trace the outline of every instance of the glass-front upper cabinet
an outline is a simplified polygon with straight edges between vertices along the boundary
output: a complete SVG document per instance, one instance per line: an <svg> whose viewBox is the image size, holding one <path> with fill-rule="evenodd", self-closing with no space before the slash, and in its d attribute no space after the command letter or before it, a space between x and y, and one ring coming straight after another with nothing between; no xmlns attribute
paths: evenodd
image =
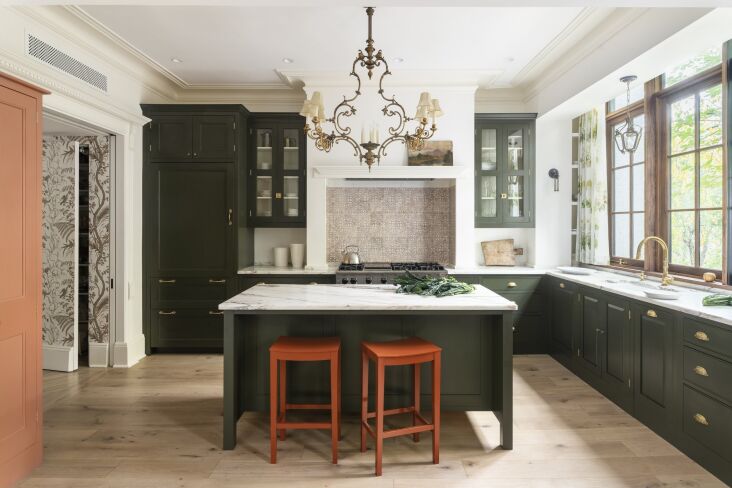
<svg viewBox="0 0 732 488"><path fill-rule="evenodd" d="M268 114L254 116L251 122L250 135L252 151L249 174L250 202L249 216L251 225L255 227L301 227L305 225L305 188L306 152L303 128L305 119L295 114Z"/></svg>
<svg viewBox="0 0 732 488"><path fill-rule="evenodd" d="M480 113L476 118L475 133L476 137L475 188L475 227L533 227L533 209L534 123L534 119L509 119Z"/></svg>

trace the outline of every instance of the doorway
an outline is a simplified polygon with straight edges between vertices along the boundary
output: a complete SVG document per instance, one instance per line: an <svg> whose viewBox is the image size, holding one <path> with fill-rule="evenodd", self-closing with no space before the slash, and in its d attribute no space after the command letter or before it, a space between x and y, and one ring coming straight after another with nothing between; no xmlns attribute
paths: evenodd
<svg viewBox="0 0 732 488"><path fill-rule="evenodd" d="M112 266L113 212L112 183L115 137L98 129L48 113L44 113L42 194L43 198L43 339L44 369L63 371L74 371L81 365L104 368L110 364L110 331L113 325Z"/></svg>

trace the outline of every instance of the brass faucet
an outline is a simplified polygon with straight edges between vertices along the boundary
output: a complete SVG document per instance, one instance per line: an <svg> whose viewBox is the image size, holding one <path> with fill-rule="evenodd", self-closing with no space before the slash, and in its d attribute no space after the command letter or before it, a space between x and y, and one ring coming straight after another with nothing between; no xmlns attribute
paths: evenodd
<svg viewBox="0 0 732 488"><path fill-rule="evenodd" d="M673 282L673 278L668 274L669 260L669 251L668 246L662 238L655 236L647 236L639 244L637 248L635 259L640 260L641 251L643 250L643 246L649 241L656 241L661 246L663 253L663 271L661 283L662 286L668 286ZM646 276L644 271L641 271L640 278L641 281L645 280Z"/></svg>

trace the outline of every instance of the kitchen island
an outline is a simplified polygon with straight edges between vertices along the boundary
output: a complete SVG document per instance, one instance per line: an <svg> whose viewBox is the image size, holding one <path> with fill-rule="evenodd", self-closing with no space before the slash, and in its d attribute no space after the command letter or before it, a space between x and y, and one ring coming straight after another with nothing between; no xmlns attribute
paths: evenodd
<svg viewBox="0 0 732 488"><path fill-rule="evenodd" d="M266 411L268 403L268 347L278 336L339 336L342 342L342 400L344 412L358 412L360 407L360 341L389 341L411 336L419 336L442 347L442 409L447 410L492 410L501 423L501 444L504 449L512 449L512 314L517 305L478 284L474 293L442 298L397 294L393 285L314 285L259 284L218 305L224 316L224 449L233 449L236 444L236 423L244 411ZM288 401L318 403L329 397L328 369L319 363L288 363ZM411 373L406 367L387 368L385 404L388 408L409 404ZM422 391L427 405L431 392L429 375L422 375Z"/></svg>

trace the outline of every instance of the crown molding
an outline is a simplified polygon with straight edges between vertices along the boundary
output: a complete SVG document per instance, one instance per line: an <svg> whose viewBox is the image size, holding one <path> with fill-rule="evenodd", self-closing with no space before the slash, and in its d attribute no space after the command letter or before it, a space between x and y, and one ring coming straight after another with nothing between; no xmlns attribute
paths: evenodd
<svg viewBox="0 0 732 488"><path fill-rule="evenodd" d="M536 97L543 87L556 81L564 74L591 55L599 48L640 17L650 9L647 8L619 8L613 10L601 23L588 34L575 43L574 47L542 73L541 77L521 87L525 90L525 103L529 102Z"/></svg>
<svg viewBox="0 0 732 488"><path fill-rule="evenodd" d="M439 87L476 90L478 86L489 85L500 75L501 71L493 70L400 70L385 78L387 87ZM290 86L347 87L352 88L356 86L357 81L344 70L310 71L280 70L280 74ZM380 75L370 79L361 76L361 87L378 87Z"/></svg>

